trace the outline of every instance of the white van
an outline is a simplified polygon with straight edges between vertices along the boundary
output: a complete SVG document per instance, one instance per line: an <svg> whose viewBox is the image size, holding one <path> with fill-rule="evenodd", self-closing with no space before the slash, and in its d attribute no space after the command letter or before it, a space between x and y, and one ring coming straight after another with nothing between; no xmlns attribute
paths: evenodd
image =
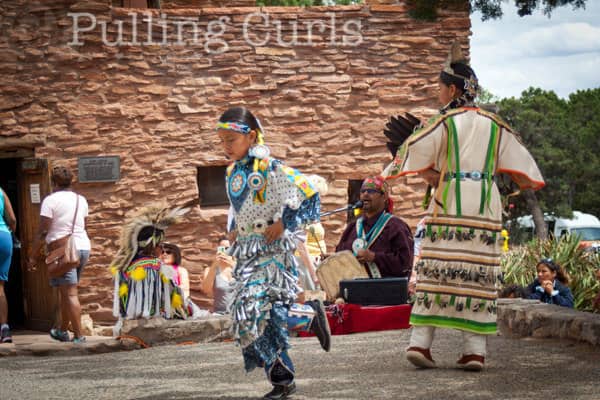
<svg viewBox="0 0 600 400"><path fill-rule="evenodd" d="M575 234L580 236L581 244L582 247L591 247L595 249L600 248L600 220L593 215L580 212L581 211L573 211L573 216L571 219L561 218L557 218L553 215L544 214L544 219L549 233L558 238L566 234ZM517 222L520 229L533 236L535 229L532 216L529 215L517 218Z"/></svg>

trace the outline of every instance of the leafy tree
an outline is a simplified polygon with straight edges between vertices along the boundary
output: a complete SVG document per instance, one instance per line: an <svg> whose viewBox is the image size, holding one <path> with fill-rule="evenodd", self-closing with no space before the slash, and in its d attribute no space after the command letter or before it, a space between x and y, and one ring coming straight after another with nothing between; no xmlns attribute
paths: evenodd
<svg viewBox="0 0 600 400"><path fill-rule="evenodd" d="M536 160L546 181L546 186L536 195L542 210L559 216L570 217L573 209L600 215L600 157L597 150L600 146L600 88L581 91L571 94L568 100L561 99L554 92L531 88L522 93L520 98L503 99L497 103L499 115L521 135L522 139ZM512 217L532 213L524 200L531 201L531 196L513 199ZM504 193L508 192L514 188L505 188Z"/></svg>
<svg viewBox="0 0 600 400"><path fill-rule="evenodd" d="M478 102L481 103L485 104L494 103L500 100L500 98L495 95L484 87L480 87L477 98Z"/></svg>
<svg viewBox="0 0 600 400"><path fill-rule="evenodd" d="M600 147L600 108L600 88L578 91L570 95L568 107L569 129L566 133L577 132L572 139L572 143L575 148L576 154L575 158L578 162L575 173L577 178L572 188L572 209L586 211L600 217L600 154L598 154Z"/></svg>
<svg viewBox="0 0 600 400"><path fill-rule="evenodd" d="M437 16L436 9L463 5L468 4L470 8L471 12L480 11L482 15L482 20L495 19L501 18L503 14L502 7L503 2L513 1L519 16L531 15L537 9L542 9L544 14L550 16L554 9L562 6L571 5L575 8L584 8L587 0L411 0L413 9L412 14L415 18L434 20Z"/></svg>

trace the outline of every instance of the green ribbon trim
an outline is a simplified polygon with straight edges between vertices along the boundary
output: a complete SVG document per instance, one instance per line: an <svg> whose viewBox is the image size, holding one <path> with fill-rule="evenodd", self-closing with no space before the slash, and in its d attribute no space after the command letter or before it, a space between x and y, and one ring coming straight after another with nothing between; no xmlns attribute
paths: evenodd
<svg viewBox="0 0 600 400"><path fill-rule="evenodd" d="M460 178L460 155L459 150L458 135L457 131L456 126L452 117L448 118L448 119L448 136L449 140L448 147L448 162L449 166L448 171L453 171L450 167L450 158L451 149L453 146L454 152L454 158L455 160L454 171L456 171L455 176L455 190L456 212L457 217L462 217L461 201Z"/></svg>
<svg viewBox="0 0 600 400"><path fill-rule="evenodd" d="M448 214L447 209L447 200L451 179L447 180L443 179L445 180L442 196L442 207L445 214ZM452 135L449 133L447 140L447 170L448 172L452 171L451 159L452 153L451 151L452 147L451 143L452 139ZM447 129L450 132L450 128Z"/></svg>
<svg viewBox="0 0 600 400"><path fill-rule="evenodd" d="M492 120L491 122L490 137L486 154L486 158L483 171L486 175L481 184L481 193L479 214L483 215L486 204L489 208L491 202L492 182L493 172L495 161L495 152L498 136L498 125Z"/></svg>
<svg viewBox="0 0 600 400"><path fill-rule="evenodd" d="M426 191L425 196L422 203L422 208L426 210L429 206L430 202L431 202L432 188L430 185L428 185Z"/></svg>
<svg viewBox="0 0 600 400"><path fill-rule="evenodd" d="M438 316L420 315L412 313L410 319L410 323L417 326L421 325L434 326L442 328L449 328L462 330L480 334L497 334L497 326L496 322L485 323L459 318L444 317Z"/></svg>

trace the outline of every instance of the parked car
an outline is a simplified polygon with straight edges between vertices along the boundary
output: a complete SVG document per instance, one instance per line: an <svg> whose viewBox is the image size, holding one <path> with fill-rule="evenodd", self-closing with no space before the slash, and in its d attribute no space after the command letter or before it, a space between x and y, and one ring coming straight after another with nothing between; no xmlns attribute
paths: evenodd
<svg viewBox="0 0 600 400"><path fill-rule="evenodd" d="M579 245L592 251L600 251L600 221L596 216L578 211L573 211L573 218L563 218L552 215L545 214L544 218L549 234L557 238L567 234L578 235L581 241ZM535 228L532 216L528 215L516 219L516 227L518 230L519 242L530 240L535 234Z"/></svg>

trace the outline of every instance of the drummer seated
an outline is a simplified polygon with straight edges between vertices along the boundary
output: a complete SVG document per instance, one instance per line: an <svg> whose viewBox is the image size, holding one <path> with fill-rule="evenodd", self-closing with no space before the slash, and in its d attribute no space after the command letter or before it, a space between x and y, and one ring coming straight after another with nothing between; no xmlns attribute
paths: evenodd
<svg viewBox="0 0 600 400"><path fill-rule="evenodd" d="M347 226L336 248L336 252L347 250L351 250L359 261L366 267L368 273L371 278L402 277L409 277L412 269L414 248L411 230L405 222L392 214L392 205L387 184L381 176L365 178L360 191L360 199L363 203L362 214L358 219Z"/></svg>

